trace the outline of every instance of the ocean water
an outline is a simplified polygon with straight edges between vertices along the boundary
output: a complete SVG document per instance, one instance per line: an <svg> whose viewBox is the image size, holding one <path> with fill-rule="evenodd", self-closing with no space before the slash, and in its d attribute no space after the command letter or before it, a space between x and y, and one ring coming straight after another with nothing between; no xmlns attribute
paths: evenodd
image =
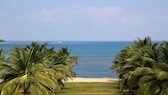
<svg viewBox="0 0 168 95"><path fill-rule="evenodd" d="M69 47L67 48L71 51L71 55L79 56L78 63L79 64L74 65L74 72L76 73L76 77L93 78L105 78L103 77L112 78L117 77L117 75L116 73L111 71L110 68L115 57L125 46L126 45L130 45L134 42L128 41L66 41L60 42L48 41L48 47L53 47L57 50L63 47ZM0 49L3 48L4 48L6 52L8 52L12 50L15 46L24 46L29 45L32 43L28 41L8 41L5 43L0 44ZM37 42L40 44L44 43L46 41L40 41L42 42Z"/></svg>

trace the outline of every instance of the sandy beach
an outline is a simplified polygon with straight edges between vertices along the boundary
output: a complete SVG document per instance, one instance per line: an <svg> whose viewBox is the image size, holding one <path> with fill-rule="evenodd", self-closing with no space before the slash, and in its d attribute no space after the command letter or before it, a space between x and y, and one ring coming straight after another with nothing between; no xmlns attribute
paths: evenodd
<svg viewBox="0 0 168 95"><path fill-rule="evenodd" d="M120 79L116 78L81 78L77 77L77 78L70 79L67 81L65 82L116 82Z"/></svg>

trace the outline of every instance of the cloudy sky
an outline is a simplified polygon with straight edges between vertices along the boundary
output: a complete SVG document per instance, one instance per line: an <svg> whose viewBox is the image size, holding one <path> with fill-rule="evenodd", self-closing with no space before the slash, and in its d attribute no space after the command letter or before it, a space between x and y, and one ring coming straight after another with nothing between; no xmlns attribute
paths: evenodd
<svg viewBox="0 0 168 95"><path fill-rule="evenodd" d="M164 40L168 40L168 0L0 0L0 39L10 40L37 41L69 41L125 41L130 41L134 40L138 38L143 38L149 35L153 40L157 40L161 41Z"/></svg>

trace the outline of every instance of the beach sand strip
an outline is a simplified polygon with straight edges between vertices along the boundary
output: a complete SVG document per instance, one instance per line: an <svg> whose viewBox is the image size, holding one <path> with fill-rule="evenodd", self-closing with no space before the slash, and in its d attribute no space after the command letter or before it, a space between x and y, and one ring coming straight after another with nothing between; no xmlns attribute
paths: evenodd
<svg viewBox="0 0 168 95"><path fill-rule="evenodd" d="M77 78L79 77L71 79L70 79L67 81L65 82L118 82L120 80L117 78Z"/></svg>

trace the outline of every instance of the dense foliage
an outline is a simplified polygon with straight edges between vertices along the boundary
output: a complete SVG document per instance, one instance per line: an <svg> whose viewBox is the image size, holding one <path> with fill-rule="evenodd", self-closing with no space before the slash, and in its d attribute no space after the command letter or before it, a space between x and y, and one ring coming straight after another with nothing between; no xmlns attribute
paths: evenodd
<svg viewBox="0 0 168 95"><path fill-rule="evenodd" d="M160 42L158 43L150 41L152 40L148 37L144 38L146 39L139 39L135 41L134 40L134 44L130 46L128 45L115 57L115 61L113 63L113 67L112 65L111 69L119 74L119 80L120 78L119 85L119 86L121 90L128 89L129 91L133 91L138 95L168 95L168 42L166 41Z"/></svg>
<svg viewBox="0 0 168 95"><path fill-rule="evenodd" d="M67 48L62 48L58 50L54 50L54 48L47 48L47 43L40 45L34 42L29 46L23 47L15 47L15 49L7 54L3 54L4 52L3 53L4 49L0 50L0 73L2 81L0 84L0 87L1 95L55 95L57 90L61 88L64 84L63 85L62 80L66 80L75 76L75 73L72 71L73 63L76 63L78 57L74 56L70 56L70 53Z"/></svg>

